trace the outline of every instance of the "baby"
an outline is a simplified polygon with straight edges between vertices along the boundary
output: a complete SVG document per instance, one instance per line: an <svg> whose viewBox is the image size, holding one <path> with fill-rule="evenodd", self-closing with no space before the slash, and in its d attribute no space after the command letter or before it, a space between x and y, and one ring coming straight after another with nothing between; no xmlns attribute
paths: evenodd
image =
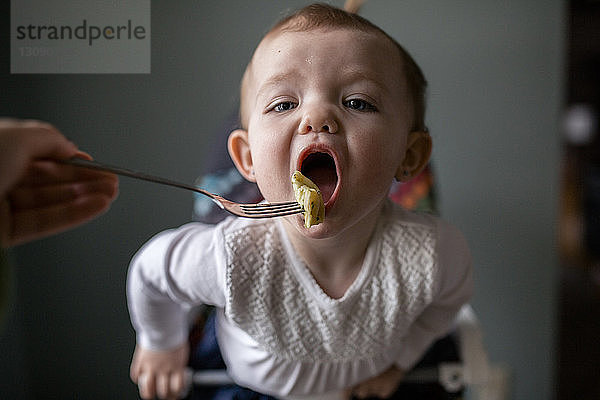
<svg viewBox="0 0 600 400"><path fill-rule="evenodd" d="M303 215L261 220L230 218L215 226L193 223L156 235L132 260L128 283L129 308L138 339L130 373L143 398L175 398L181 389L188 355L188 312L198 304L212 304L217 308L217 337L230 375L239 385L280 398L340 398L351 395L388 397L396 390L405 371L410 369L435 339L448 333L458 309L470 298L472 281L469 251L463 237L455 228L432 216L410 213L386 199L392 180L409 181L429 162L432 141L424 125L424 77L412 58L388 34L361 17L326 5L311 5L278 22L260 42L244 74L241 87L241 128L230 133L228 150L240 174L257 185L268 202L294 200L291 176L297 169L319 187L325 204L325 218L320 224L306 228Z"/></svg>

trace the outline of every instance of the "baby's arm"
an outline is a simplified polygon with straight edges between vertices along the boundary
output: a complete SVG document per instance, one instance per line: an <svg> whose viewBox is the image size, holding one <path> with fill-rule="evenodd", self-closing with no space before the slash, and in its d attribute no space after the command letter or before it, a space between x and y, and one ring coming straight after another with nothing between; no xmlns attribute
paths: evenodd
<svg viewBox="0 0 600 400"><path fill-rule="evenodd" d="M347 393L349 399L352 396L360 399L372 397L376 397L384 399L388 398L394 394L399 386L404 376L404 371L396 366L392 366L381 374L365 381L348 390Z"/></svg>
<svg viewBox="0 0 600 400"><path fill-rule="evenodd" d="M132 323L136 331L137 345L133 358L130 373L132 380L138 384L141 396L145 399L152 399L156 396L163 398L176 398L183 385L184 369L187 363L188 349L187 341L189 325L188 316L190 308L200 303L223 306L223 283L213 255L218 244L213 231L199 224L189 224L179 229L167 231L156 236L137 253L131 263L128 279L127 290L129 307Z"/></svg>
<svg viewBox="0 0 600 400"><path fill-rule="evenodd" d="M456 316L462 307L471 297L473 288L470 252L463 236L458 230L440 220L438 227L439 237L437 250L439 267L439 275L434 283L435 293L433 300L411 325L408 333L403 339L403 349L396 361L397 366L407 371L418 361L434 341L447 334L453 326Z"/></svg>
<svg viewBox="0 0 600 400"><path fill-rule="evenodd" d="M158 256L163 251L163 238L159 236L150 246L142 250L134 259L131 265L128 283L128 296L131 319L137 334L137 343L130 369L131 380L138 385L140 396L144 399L153 399L157 397L163 399L175 399L182 390L184 371L187 361L188 349L186 339L187 331L186 314L183 308L169 297L159 269L153 267L153 259L159 260L164 259L164 255Z"/></svg>

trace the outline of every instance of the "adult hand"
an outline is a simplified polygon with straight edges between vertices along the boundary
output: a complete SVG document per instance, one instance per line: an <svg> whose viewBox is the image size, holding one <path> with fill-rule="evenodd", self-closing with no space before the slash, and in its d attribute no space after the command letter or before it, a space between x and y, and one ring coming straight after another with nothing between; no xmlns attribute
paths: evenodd
<svg viewBox="0 0 600 400"><path fill-rule="evenodd" d="M81 152L54 127L44 122L7 119L0 119L0 242L3 247L19 244L63 231L81 224L106 211L118 194L118 180L115 174L89 170L51 161L77 157L92 159L89 155Z"/></svg>

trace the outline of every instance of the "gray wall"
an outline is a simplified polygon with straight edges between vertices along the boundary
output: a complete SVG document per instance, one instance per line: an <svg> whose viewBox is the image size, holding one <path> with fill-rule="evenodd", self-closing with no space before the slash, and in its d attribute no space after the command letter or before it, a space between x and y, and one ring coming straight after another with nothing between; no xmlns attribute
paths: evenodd
<svg viewBox="0 0 600 400"><path fill-rule="evenodd" d="M428 122L434 138L434 158L443 216L458 225L469 239L474 257L477 290L472 303L481 320L491 360L508 364L514 373L514 399L550 399L553 392L554 334L556 256L555 233L559 154L557 122L561 102L564 11L559 0L495 1L369 1L361 12L404 44L422 66L430 83ZM148 75L9 75L7 58L0 65L0 114L48 120L98 159L191 182L201 173L203 156L210 152L211 138L236 106L239 77L262 33L285 10L308 2L239 1L163 1L152 1L152 73ZM190 194L122 178L119 198L105 216L79 229L13 250L15 263L13 307L0 338L0 398L135 398L135 387L128 381L128 366L135 339L127 315L124 287L128 261L141 244L155 232L189 221L192 203ZM8 2L2 2L3 29L1 52L8 55Z"/></svg>

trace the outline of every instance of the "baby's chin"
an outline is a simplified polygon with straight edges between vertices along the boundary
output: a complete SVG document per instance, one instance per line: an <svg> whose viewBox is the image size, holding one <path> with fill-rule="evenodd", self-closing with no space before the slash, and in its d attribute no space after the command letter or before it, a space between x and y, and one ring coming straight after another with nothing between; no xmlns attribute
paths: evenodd
<svg viewBox="0 0 600 400"><path fill-rule="evenodd" d="M324 221L316 225L311 226L310 228L306 228L303 214L299 214L288 217L283 217L285 229L291 228L296 234L300 234L300 236L310 239L326 239L335 237L340 232L336 232L335 228L332 223L334 221L328 221L326 216Z"/></svg>

